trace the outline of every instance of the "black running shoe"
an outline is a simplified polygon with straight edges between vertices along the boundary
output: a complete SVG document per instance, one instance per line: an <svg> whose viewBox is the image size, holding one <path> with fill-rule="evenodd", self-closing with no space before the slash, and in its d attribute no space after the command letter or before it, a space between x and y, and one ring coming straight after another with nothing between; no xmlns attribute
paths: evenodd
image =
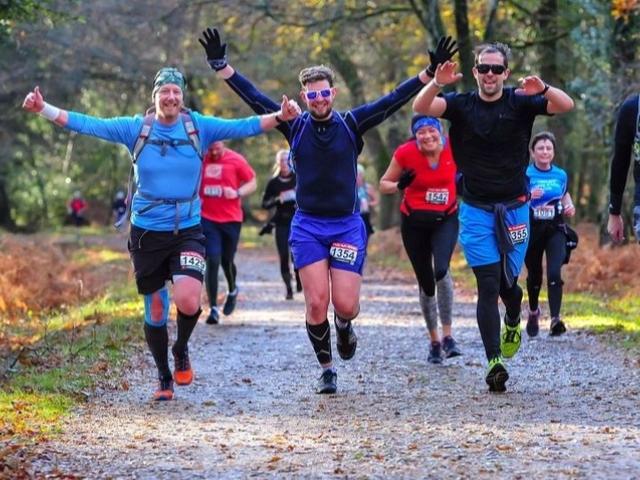
<svg viewBox="0 0 640 480"><path fill-rule="evenodd" d="M539 308L534 311L529 311L528 319L526 327L526 330L529 337L534 337L538 335L539 331L539 324L540 310Z"/></svg>
<svg viewBox="0 0 640 480"><path fill-rule="evenodd" d="M450 358L463 355L462 354L455 340L452 336L445 336L442 343L442 350L443 348L445 358Z"/></svg>
<svg viewBox="0 0 640 480"><path fill-rule="evenodd" d="M509 377L508 373L501 358L499 357L494 357L489 361L487 373L485 380L489 387L489 392L506 392L506 387L505 385Z"/></svg>
<svg viewBox="0 0 640 480"><path fill-rule="evenodd" d="M443 360L442 355L441 343L437 341L432 341L430 345L429 354L427 359L429 363L436 364L441 364Z"/></svg>
<svg viewBox="0 0 640 480"><path fill-rule="evenodd" d="M223 309L223 313L227 316L231 314L234 310L236 306L236 302L239 290L237 286L233 291L228 293L225 302Z"/></svg>
<svg viewBox="0 0 640 480"><path fill-rule="evenodd" d="M215 307L211 307L210 312L206 320L206 323L211 325L218 324L219 322L219 313L218 308L214 306Z"/></svg>
<svg viewBox="0 0 640 480"><path fill-rule="evenodd" d="M560 318L561 317L552 317L550 327L550 331L549 335L552 336L557 336L561 335L566 332L566 327L564 323Z"/></svg>
<svg viewBox="0 0 640 480"><path fill-rule="evenodd" d="M285 299L287 300L291 300L295 297L293 297L293 292L291 286L287 286L287 289Z"/></svg>
<svg viewBox="0 0 640 480"><path fill-rule="evenodd" d="M357 337L353 329L352 322L349 320L347 327L341 328L338 326L336 317L334 313L334 322L336 329L336 346L340 357L344 360L349 360L355 355L357 344Z"/></svg>
<svg viewBox="0 0 640 480"><path fill-rule="evenodd" d="M330 369L328 369L323 372L318 381L316 392L318 394L332 394L336 393L337 389L337 373Z"/></svg>

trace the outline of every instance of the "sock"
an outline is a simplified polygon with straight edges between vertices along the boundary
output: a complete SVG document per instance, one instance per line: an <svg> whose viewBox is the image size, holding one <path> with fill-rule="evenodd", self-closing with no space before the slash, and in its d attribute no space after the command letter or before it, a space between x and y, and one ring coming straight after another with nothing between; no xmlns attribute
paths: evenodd
<svg viewBox="0 0 640 480"><path fill-rule="evenodd" d="M203 310L199 309L194 315L188 316L178 310L177 319L177 338L172 349L175 352L184 352L188 347L188 341L202 311Z"/></svg>
<svg viewBox="0 0 640 480"><path fill-rule="evenodd" d="M146 323L145 322L144 327L145 338L151 353L154 359L155 364L158 370L158 375L160 379L167 379L172 377L168 362L168 333L166 325L159 327L154 327Z"/></svg>

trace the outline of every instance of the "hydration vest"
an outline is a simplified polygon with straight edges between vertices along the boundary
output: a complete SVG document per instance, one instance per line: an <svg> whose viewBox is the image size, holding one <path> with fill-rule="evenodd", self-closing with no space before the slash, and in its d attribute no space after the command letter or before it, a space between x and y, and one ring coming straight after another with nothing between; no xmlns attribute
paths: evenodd
<svg viewBox="0 0 640 480"><path fill-rule="evenodd" d="M134 167L141 152L147 144L161 145L161 156L165 153L168 147L175 147L183 145L191 145L202 162L203 160L199 135L194 123L190 110L184 109L180 111L180 118L189 139L167 140L151 139L150 135L155 119L155 108L151 107L145 113L142 127L131 153L131 163L126 200L127 209L125 214L115 223L115 227L119 228L130 218L132 199L135 192L134 173ZM190 203L189 216L191 216L193 202L198 199L201 176L200 170L192 196L188 198L168 199L153 197L137 192L141 197L152 202L137 213L142 214L157 206L164 204L175 205L176 212L175 219L174 234L178 233L179 219L178 203Z"/></svg>

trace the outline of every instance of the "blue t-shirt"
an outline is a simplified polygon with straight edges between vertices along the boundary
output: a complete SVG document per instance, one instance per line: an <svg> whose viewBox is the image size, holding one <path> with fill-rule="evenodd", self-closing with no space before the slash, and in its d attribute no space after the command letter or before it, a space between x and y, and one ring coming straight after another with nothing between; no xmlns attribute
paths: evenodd
<svg viewBox="0 0 640 480"><path fill-rule="evenodd" d="M133 198L131 212L131 223L140 228L156 231L173 231L178 217L178 229L188 228L200 224L200 214L201 206L199 198L174 204L168 203L155 206L146 211L144 209L154 203L152 199L176 200L181 199L191 199L198 190L202 161L191 144L168 147L162 152L163 146L147 143L140 153L134 168L136 192ZM131 154L143 125L143 116L120 117L105 119L69 111L68 129L108 141L125 145ZM199 133L202 152L206 152L210 144L216 141L251 136L261 133L260 120L257 116L230 120L200 114L196 112L191 112L195 127ZM149 140L189 140L181 118L178 118L174 124L166 125L154 120L150 134Z"/></svg>
<svg viewBox="0 0 640 480"><path fill-rule="evenodd" d="M535 166L535 164L530 164L527 169L526 174L529 181L529 191L536 189L543 189L543 195L539 198L535 199L531 198L530 205L533 220L553 220L562 216L562 208L561 199L566 194L568 186L568 178L566 172L561 168L553 164L549 170L542 170Z"/></svg>

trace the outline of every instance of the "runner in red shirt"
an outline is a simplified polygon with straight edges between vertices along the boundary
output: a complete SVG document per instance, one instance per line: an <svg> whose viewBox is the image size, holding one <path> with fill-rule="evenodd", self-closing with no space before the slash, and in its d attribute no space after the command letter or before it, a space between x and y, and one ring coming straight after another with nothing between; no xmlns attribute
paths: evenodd
<svg viewBox="0 0 640 480"><path fill-rule="evenodd" d="M404 245L418 281L420 302L431 340L428 362L441 363L444 355L447 359L461 354L452 335L453 282L449 270L450 261L457 240L458 228L456 193L456 168L449 145L444 136L440 122L432 117L418 115L413 118L411 128L414 138L397 148L387 170L380 181L380 191L388 195L403 190L401 232ZM444 337L441 342L437 327L438 309Z"/></svg>
<svg viewBox="0 0 640 480"><path fill-rule="evenodd" d="M241 198L254 192L257 187L255 172L242 155L225 147L223 142L219 141L211 145L204 159L200 196L202 201L202 225L206 240L207 265L205 279L210 307L210 312L206 322L210 324L217 324L219 320L219 312L217 306L218 278L218 269L221 264L228 286L228 292L223 309L224 315L230 315L235 308L238 291L236 280L237 271L234 261L240 234L243 217Z"/></svg>
<svg viewBox="0 0 640 480"><path fill-rule="evenodd" d="M80 191L75 191L72 198L69 202L68 207L69 217L72 223L77 227L79 227L88 224L88 222L84 216L84 212L85 212L88 206L87 202L82 198Z"/></svg>

